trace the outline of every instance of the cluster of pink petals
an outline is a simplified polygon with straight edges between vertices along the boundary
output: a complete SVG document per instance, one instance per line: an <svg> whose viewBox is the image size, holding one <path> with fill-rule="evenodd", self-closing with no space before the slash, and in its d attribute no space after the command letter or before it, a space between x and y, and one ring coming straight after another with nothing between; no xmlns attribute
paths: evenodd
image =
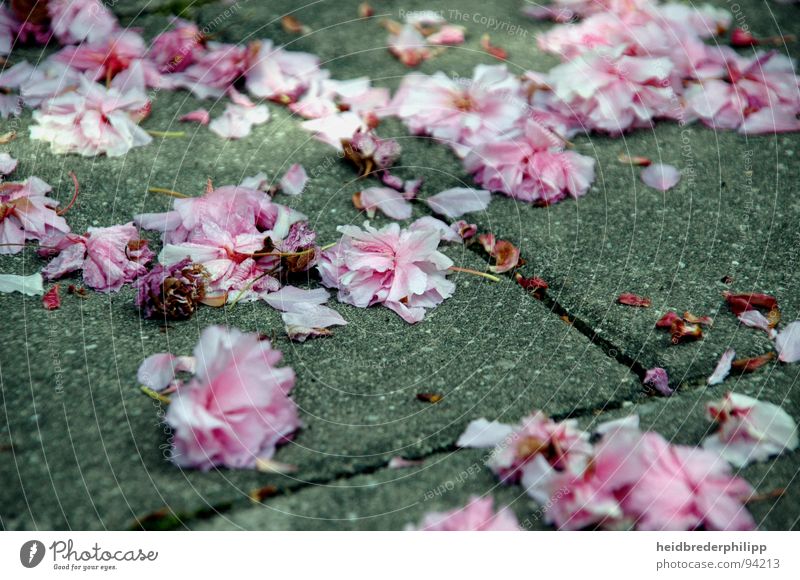
<svg viewBox="0 0 800 580"><path fill-rule="evenodd" d="M487 496L482 498L476 496L471 498L467 505L444 512L430 512L425 515L420 523L416 528L410 526L406 529L412 530L416 529L422 531L519 531L520 529L517 518L509 508L503 508L496 512L494 511L492 498Z"/></svg>
<svg viewBox="0 0 800 580"><path fill-rule="evenodd" d="M798 446L798 428L796 423L788 413L779 406L738 393L728 392L722 400L708 403L707 408L708 418L720 425L717 433L708 437L703 443L704 449L718 454L734 466L741 467L753 462L763 461L787 451L794 451Z"/></svg>
<svg viewBox="0 0 800 580"><path fill-rule="evenodd" d="M182 72L194 62L197 54L202 54L204 47L204 38L196 24L176 17L173 29L159 34L154 40L149 49L149 54L159 71L165 74Z"/></svg>
<svg viewBox="0 0 800 580"><path fill-rule="evenodd" d="M19 253L27 240L48 241L57 240L71 231L64 218L58 215L55 209L59 202L47 196L53 190L48 184L36 177L31 177L22 183L0 182L0 255ZM16 162L6 167L13 170Z"/></svg>
<svg viewBox="0 0 800 580"><path fill-rule="evenodd" d="M204 328L191 360L170 355L154 355L144 361L139 373L141 383L164 387L174 371L190 371L194 374L188 381L174 380L169 382L175 389L165 419L173 431L172 460L177 466L207 470L219 465L230 468L254 468L272 458L278 445L290 439L300 425L295 404L288 396L295 383L295 374L290 367L277 367L283 355L257 334L216 326Z"/></svg>
<svg viewBox="0 0 800 580"><path fill-rule="evenodd" d="M556 423L539 410L523 419L516 425L508 425L481 419L471 422L456 443L460 447L483 448L492 448L493 452L486 464L503 482L514 483L518 482L522 475L522 468L537 456L541 456L556 469L563 469L577 461L583 463L593 450L588 435L577 427L577 421L571 420Z"/></svg>
<svg viewBox="0 0 800 580"><path fill-rule="evenodd" d="M47 7L50 18L50 27L53 33L62 44L80 43L85 41L91 43L102 39L110 35L118 26L116 18L101 0L48 0Z"/></svg>
<svg viewBox="0 0 800 580"><path fill-rule="evenodd" d="M748 483L732 474L730 466L715 453L700 448L672 445L657 433L639 431L637 416L599 425L595 434L600 440L591 444L590 435L578 429L574 421L554 422L538 411L517 426L482 420L472 422L457 443L463 447L495 447L487 463L506 483L520 481L526 490L543 508L546 521L562 529L581 529L592 526L617 527L631 524L645 530L688 530L700 528L719 530L754 530L755 522L743 505L754 491Z"/></svg>
<svg viewBox="0 0 800 580"><path fill-rule="evenodd" d="M378 303L394 311L408 323L420 322L424 317L426 309L435 307L453 294L455 287L446 277L452 261L437 250L442 237L438 230L430 228L410 228L403 230L397 223L392 223L379 230L366 223L363 229L356 226L341 226L337 229L342 233L342 238L336 245L323 253L317 266L323 283L326 287L338 289L338 301L364 308Z"/></svg>
<svg viewBox="0 0 800 580"><path fill-rule="evenodd" d="M565 142L561 136L533 119L529 119L522 128L520 134L482 144L474 148L467 156L464 162L466 170L473 174L475 181L490 191L501 192L520 200L545 205L559 201L568 196L577 198L586 194L595 178L595 159L573 151L565 150Z"/></svg>
<svg viewBox="0 0 800 580"><path fill-rule="evenodd" d="M154 256L146 241L139 238L138 231L131 223L102 228L89 228L85 236L72 233L62 236L54 246L59 253L42 271L44 277L51 280L59 278L74 271L81 270L86 285L100 292L116 292L125 284L133 281L140 276L146 273L146 264L150 262ZM52 250L42 248L41 253L50 254Z"/></svg>
<svg viewBox="0 0 800 580"><path fill-rule="evenodd" d="M159 262L167 266L189 257L193 263L202 265L209 274L207 289L212 294L228 294L228 299L254 300L262 294L278 290L281 261L276 251L294 251L282 247L297 231L297 227L304 224L305 216L287 207L273 202L264 192L240 186L225 186L213 190L200 197L175 200L171 212L139 215L134 219L141 228L161 231L164 246L159 255ZM268 243L275 251L264 251ZM241 297L231 292L244 292Z"/></svg>
<svg viewBox="0 0 800 580"><path fill-rule="evenodd" d="M117 77L108 89L82 76L78 90L64 93L45 102L40 109L33 111L33 118L36 123L30 127L30 135L32 139L48 142L52 151L57 154L72 153L84 156L94 156L102 154L109 156L119 156L127 154L132 148L149 144L153 138L137 124L149 113L150 103L144 90L142 70L135 66L124 74Z"/></svg>

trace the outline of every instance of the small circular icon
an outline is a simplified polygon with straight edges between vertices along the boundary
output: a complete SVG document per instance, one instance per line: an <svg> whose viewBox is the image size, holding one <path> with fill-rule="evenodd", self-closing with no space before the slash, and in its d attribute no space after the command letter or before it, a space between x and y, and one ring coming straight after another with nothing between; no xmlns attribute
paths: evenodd
<svg viewBox="0 0 800 580"><path fill-rule="evenodd" d="M45 547L43 543L37 540L30 540L23 544L20 550L20 560L23 566L27 568L33 568L40 564L45 555Z"/></svg>

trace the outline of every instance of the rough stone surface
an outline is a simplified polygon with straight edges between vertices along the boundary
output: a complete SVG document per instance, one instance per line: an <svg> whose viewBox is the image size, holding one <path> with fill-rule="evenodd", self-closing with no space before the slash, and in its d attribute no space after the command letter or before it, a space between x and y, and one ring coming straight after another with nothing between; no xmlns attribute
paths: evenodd
<svg viewBox="0 0 800 580"><path fill-rule="evenodd" d="M800 295L797 290L800 208L795 196L800 140L795 136L748 138L698 127L664 124L617 139L577 137L574 148L598 159L598 180L587 197L546 208L532 207L498 195L485 213L467 216L483 230L519 244L528 263L524 272L545 277L552 286L542 302L526 294L508 277L495 284L462 274L456 275L457 293L413 327L382 307L363 310L332 304L350 322L329 338L295 345L282 338L280 315L262 303L222 309L203 308L193 320L164 328L138 317L130 287L115 295L64 296L61 310L45 312L37 298L0 294L0 410L0 524L1 528L396 529L418 522L424 512L461 506L472 495L491 494L498 505L511 505L526 528L545 528L541 512L518 487L498 486L478 451L456 451L453 443L468 421L482 416L512 422L537 407L557 417L577 416L584 424L637 412L648 427L681 444L698 444L709 430L702 404L731 389L781 404L799 418L798 366L773 365L707 390L703 381L728 345L744 356L761 354L771 347L763 333L741 327L720 300L722 290L771 292L779 298L785 321L800 317ZM184 138L159 140L120 159L57 157L26 137L30 116L12 122L20 138L1 148L21 160L16 176L38 175L53 185L62 202L71 196L70 169L80 176L82 195L67 217L74 230L129 221L136 212L166 210L171 198L146 192L155 185L197 196L210 177L216 185L232 184L263 170L276 181L292 163L303 163L311 178L305 194L277 199L306 213L323 243L337 239L336 226L365 220L352 206L351 195L365 184L327 147L311 139L287 111L271 104L272 119L244 140L225 142L201 126L178 124L179 116L203 105L219 115L225 102L201 102L186 93L152 92L153 114L142 124L146 129L187 132ZM295 440L280 450L276 459L299 467L287 476L220 470L203 473L179 470L164 459L170 435L160 423L161 406L139 393L134 376L142 358L157 351L190 352L203 326L220 323L277 336L276 345L299 376L294 394L305 425ZM384 32L376 22L356 21L356 2L322 2L294 13L313 32L298 38L281 30L280 16L298 7L292 2L193 2L152 1L114 3L125 24L141 27L148 38L167 27L169 13L192 17L219 40L246 42L264 37L320 55L336 79L369 75L377 84L394 88L408 70L386 53ZM556 60L535 50L535 33L552 26L518 17L520 3L404 2L403 11L435 7L451 20L464 15L469 41L422 65L419 70L468 77L476 64L494 62L478 48L481 33L509 50L511 70L548 69ZM783 498L749 506L764 529L796 529L800 512L797 452L741 471L760 493L786 487ZM404 150L400 175L426 177L422 198L450 187L472 184L455 157L441 145L408 136L400 123L387 121L379 134L401 138ZM702 342L674 346L652 324L667 308L715 316L715 324ZM615 161L621 151L673 163L685 172L679 186L664 194L646 188L636 170ZM645 368L665 366L679 392L669 400L646 395L639 380ZM758 0L746 0L741 7L755 35L777 34L778 28ZM30 248L17 256L0 256L0 273L28 274L45 264ZM461 266L484 270L486 258L474 250L453 246L445 251ZM650 310L615 305L616 295L627 290L652 297ZM392 456L424 459L422 466L398 470L385 467ZM769 5L778 22L791 28L794 6ZM375 2L377 16L398 17L401 6ZM415 399L418 392L439 392L445 398L434 406ZM267 498L255 505L248 496L258 488ZM26 48L18 57L40 59L40 52ZM503 24L492 30L483 16ZM425 215L424 205L415 205L415 216Z"/></svg>

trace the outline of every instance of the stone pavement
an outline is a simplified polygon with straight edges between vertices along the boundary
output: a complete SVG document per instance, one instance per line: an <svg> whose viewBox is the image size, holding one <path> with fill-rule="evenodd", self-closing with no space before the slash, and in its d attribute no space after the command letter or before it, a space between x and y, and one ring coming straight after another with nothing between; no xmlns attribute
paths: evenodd
<svg viewBox="0 0 800 580"><path fill-rule="evenodd" d="M221 323L268 334L281 331L280 315L264 304L242 304L223 309L202 308L192 320L164 328L138 317L130 287L114 295L64 296L61 310L46 312L36 298L0 294L0 383L3 420L0 424L0 526L5 529L123 529L127 528L264 529L400 529L427 511L454 508L475 494L489 494L514 509L527 528L545 528L536 505L516 487L501 486L483 465L481 451L456 450L454 442L468 421L481 417L512 422L536 408L585 423L639 412L644 424L678 443L697 444L710 428L703 416L703 404L730 389L783 405L792 416L800 418L799 367L775 364L708 389L704 382L723 350L732 345L741 356L761 354L770 347L763 333L741 327L721 303L723 289L776 294L786 321L800 318L797 265L800 257L799 138L793 135L748 138L698 127L664 124L617 139L579 137L575 149L598 158L598 179L586 198L540 209L497 195L486 213L467 216L481 228L520 245L527 272L550 281L548 296L539 301L506 277L498 283L458 274L456 294L412 327L384 308L361 309L332 304L350 322L332 337L295 345L279 337L276 344L299 377L294 393L305 427L275 458L300 468L290 476L223 470L206 473L179 470L163 458L168 437L160 423L161 406L139 393L134 375L143 357L158 351L189 353L205 325ZM62 201L71 195L70 169L80 177L83 194L68 218L74 230L128 221L135 212L165 210L170 199L146 193L151 185L199 194L209 176L220 186L261 171L278 176L292 163L301 162L313 177L302 197L282 200L308 214L323 243L335 240L337 225L364 221L351 204L355 174L325 146L314 141L283 108L271 107L273 118L245 140L224 142L204 128L189 127L186 138L157 141L120 159L57 157L26 137L29 117L21 119L18 139L4 148L20 159L17 175L36 174L53 185ZM278 18L296 5L289 2L188 2L136 0L114 5L124 22L154 35L166 25L166 15L188 5L185 15L211 28L221 41L245 41L263 37L320 55L336 79L368 75L378 84L394 88L407 70L387 54L383 29L356 19L356 2L325 1L294 12L314 32L300 39L283 32ZM518 0L492 4L464 0L457 2L372 3L379 14L426 8L479 16L467 22L468 42L424 64L419 70L469 76L474 65L493 61L478 48L483 15L521 27L492 32L493 41L509 50L511 68L546 70L556 61L536 50L534 34L552 25L521 19ZM785 487L784 497L750 506L763 529L793 529L800 523L800 452L741 471L761 493ZM404 174L426 176L422 197L469 182L454 156L441 146L407 136L400 123L385 122L379 134L402 139ZM668 308L715 316L715 324L703 341L670 347L667 334L654 329L654 321ZM620 152L653 157L684 169L684 180L664 195L641 184L636 171L615 161ZM797 32L796 7L741 0L742 15L757 36ZM188 130L176 117L203 105L187 93L154 93L152 115L143 125L146 129ZM639 382L645 370L656 365L667 369L678 394L669 399L649 397ZM32 250L0 259L1 273L33 273L44 264ZM485 269L485 257L468 248L446 249L459 266ZM652 309L635 309L614 304L624 290L652 297ZM420 466L390 470L386 464L394 456L425 460ZM444 399L434 406L415 399L418 392L440 392Z"/></svg>

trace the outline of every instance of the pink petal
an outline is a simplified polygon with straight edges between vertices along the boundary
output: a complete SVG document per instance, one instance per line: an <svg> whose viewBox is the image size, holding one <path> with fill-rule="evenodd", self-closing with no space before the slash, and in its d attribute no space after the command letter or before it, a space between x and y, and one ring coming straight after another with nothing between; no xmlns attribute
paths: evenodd
<svg viewBox="0 0 800 580"><path fill-rule="evenodd" d="M60 285L55 283L45 294L42 298L43 306L46 310L54 310L59 308L61 304L60 293L59 295Z"/></svg>
<svg viewBox="0 0 800 580"><path fill-rule="evenodd" d="M387 466L390 469L410 468L411 467L420 466L424 464L424 460L409 460L399 456L394 456L396 457L392 457Z"/></svg>
<svg viewBox="0 0 800 580"><path fill-rule="evenodd" d="M463 448L487 448L494 447L501 443L513 433L514 429L511 425L506 424L495 421L489 421L483 418L470 422L465 430L457 440L456 445Z"/></svg>
<svg viewBox="0 0 800 580"><path fill-rule="evenodd" d="M298 303L293 306L292 310L284 313L282 317L289 338L294 341L303 342L308 338L312 337L329 335L328 327L336 325L346 325L347 321L336 311L328 307L316 304Z"/></svg>
<svg viewBox="0 0 800 580"><path fill-rule="evenodd" d="M759 311L754 309L743 312L738 315L738 320L744 325L752 328L756 328L762 330L768 334L770 338L774 338L775 334L775 330L770 325L770 321Z"/></svg>
<svg viewBox="0 0 800 580"><path fill-rule="evenodd" d="M713 386L722 383L729 374L731 369L732 362L736 355L735 350L730 348L723 353L712 374L708 377L707 382L708 386Z"/></svg>
<svg viewBox="0 0 800 580"><path fill-rule="evenodd" d="M410 218L412 214L412 206L405 198L402 193L390 188L382 187L370 187L360 192L360 202L363 209L366 210L368 215L374 215L375 210L379 210L390 218L397 220L404 220Z"/></svg>
<svg viewBox="0 0 800 580"><path fill-rule="evenodd" d="M286 312L293 311L300 304L322 305L329 299L329 294L325 289L319 288L312 290L306 290L291 286L284 286L278 291L267 294L262 296L263 300L275 309Z"/></svg>
<svg viewBox="0 0 800 580"><path fill-rule="evenodd" d="M452 188L454 189L445 190L426 199L425 202L434 212L449 218L457 218L466 213L485 211L491 200L491 195L489 191L485 190L477 190L469 188Z"/></svg>
<svg viewBox="0 0 800 580"><path fill-rule="evenodd" d="M18 163L16 159L12 158L8 153L2 152L4 153L0 153L0 175L8 175L13 172L16 168Z"/></svg>
<svg viewBox="0 0 800 580"><path fill-rule="evenodd" d="M161 391L174 381L176 372L195 372L195 358L188 356L176 356L169 353L159 353L147 357L140 366L137 373L137 379L140 384L156 391Z"/></svg>
<svg viewBox="0 0 800 580"><path fill-rule="evenodd" d="M308 181L308 176L303 166L299 164L293 164L280 180L280 187L282 192L288 195L298 195L302 193Z"/></svg>
<svg viewBox="0 0 800 580"><path fill-rule="evenodd" d="M779 354L778 360L787 363L792 363L800 361L800 321L794 321L788 325L778 334L775 340L775 347Z"/></svg>
<svg viewBox="0 0 800 580"><path fill-rule="evenodd" d="M647 185L661 191L666 191L672 188L679 182L681 175L680 171L672 165L662 164L652 164L641 171L641 179Z"/></svg>
<svg viewBox="0 0 800 580"><path fill-rule="evenodd" d="M184 122L194 122L198 123L202 125L208 125L210 121L210 113L205 109L201 108L186 114L179 118L179 121Z"/></svg>
<svg viewBox="0 0 800 580"><path fill-rule="evenodd" d="M643 380L644 385L652 387L664 396L669 396L673 394L674 390L669 385L669 379L666 370L660 367L655 367L647 371Z"/></svg>

